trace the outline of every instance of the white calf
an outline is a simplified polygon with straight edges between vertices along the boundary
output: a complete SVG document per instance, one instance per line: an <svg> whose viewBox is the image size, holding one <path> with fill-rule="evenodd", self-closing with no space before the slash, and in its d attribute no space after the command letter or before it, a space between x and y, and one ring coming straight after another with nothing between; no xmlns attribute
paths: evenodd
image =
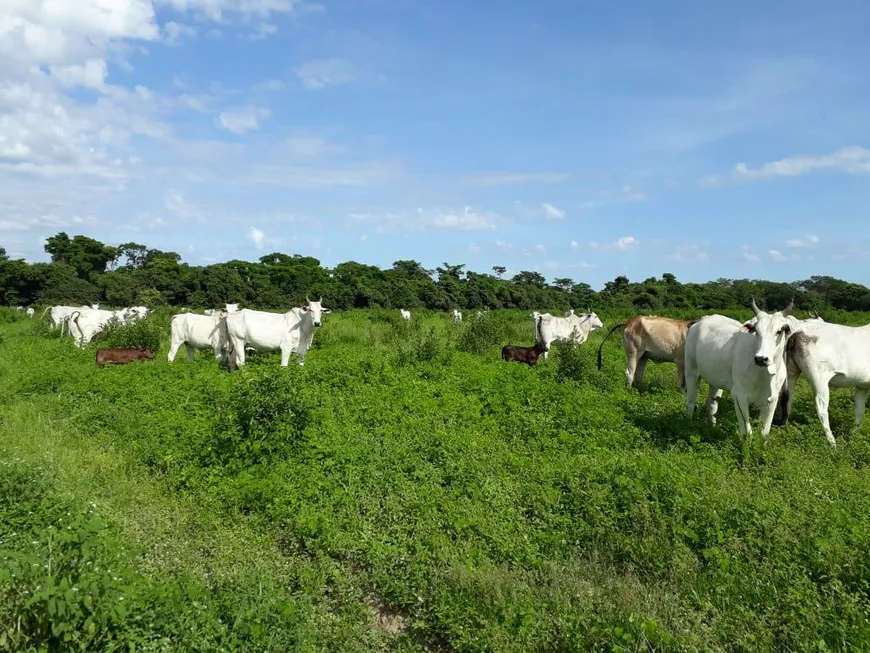
<svg viewBox="0 0 870 653"><path fill-rule="evenodd" d="M406 320L409 321L411 320L411 312L405 309L400 309L401 317Z"/></svg>

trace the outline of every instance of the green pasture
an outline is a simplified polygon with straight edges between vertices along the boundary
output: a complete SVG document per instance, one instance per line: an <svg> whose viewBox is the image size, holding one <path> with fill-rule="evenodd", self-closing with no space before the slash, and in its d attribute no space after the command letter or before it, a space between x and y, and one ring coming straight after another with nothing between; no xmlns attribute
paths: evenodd
<svg viewBox="0 0 870 653"><path fill-rule="evenodd" d="M80 351L44 323L0 308L0 650L273 651L859 651L870 647L870 420L854 429L852 390L833 390L830 413L838 448L831 450L822 433L808 386L802 378L789 427L774 427L770 442L739 437L730 400L722 403L716 428L704 423L705 384L694 420L686 421L674 364L648 365L643 391L625 389L619 332L607 340L602 371L596 369L596 351L605 332L631 314L598 313L606 325L581 346L556 345L536 368L499 360L502 344L533 345L534 325L527 311L494 311L477 321L472 310L455 326L448 312L414 311L409 325L392 309L327 314L303 366L280 367L278 354L253 354L245 367L232 375L207 352L166 362L172 310L162 309L132 327L118 329ZM156 346L155 360L96 369L95 349L102 344ZM866 313L822 314L827 322L870 323ZM750 310L728 313L748 320Z"/></svg>

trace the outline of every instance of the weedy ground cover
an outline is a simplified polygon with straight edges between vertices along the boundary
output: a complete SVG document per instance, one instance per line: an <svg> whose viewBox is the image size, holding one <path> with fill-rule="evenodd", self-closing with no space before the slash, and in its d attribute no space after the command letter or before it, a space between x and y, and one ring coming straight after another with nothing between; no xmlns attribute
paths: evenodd
<svg viewBox="0 0 870 653"><path fill-rule="evenodd" d="M606 326L580 347L557 345L536 368L500 361L502 344L533 344L533 319L524 311L498 311L454 325L447 314L415 312L410 325L388 310L328 315L304 367L279 368L276 355L255 354L239 373L229 374L206 352L167 364L170 311L161 310L134 331L118 330L105 336L132 346L141 338L159 338L155 361L96 370L93 344L82 351L47 333L39 323L12 319L0 326L0 457L7 461L0 510L16 519L15 537L3 532L0 557L46 556L57 511L69 510L89 524L91 501L105 526L87 532L94 559L129 571L98 586L93 640L155 648L190 645L238 650L589 650L858 650L870 643L870 438L867 423L853 431L851 391L834 391L830 415L839 446L831 451L820 430L807 384L801 380L790 426L774 429L770 443L738 438L731 402L723 403L717 428L686 419L673 365L649 365L643 392L625 390L618 332L605 344L603 370L596 370L595 353L603 333L625 316L601 314ZM55 582L47 571L1 563L0 599ZM3 647L42 643L63 619L50 617L23 623ZM119 616L101 609L122 590L138 607ZM0 624L8 623L23 604L0 600ZM868 316L824 316L830 321L865 323Z"/></svg>

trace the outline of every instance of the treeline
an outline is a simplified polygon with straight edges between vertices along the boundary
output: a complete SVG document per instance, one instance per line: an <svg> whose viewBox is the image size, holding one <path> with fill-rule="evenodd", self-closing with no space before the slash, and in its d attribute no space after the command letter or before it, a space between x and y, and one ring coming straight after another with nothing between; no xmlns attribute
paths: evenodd
<svg viewBox="0 0 870 653"><path fill-rule="evenodd" d="M710 310L747 306L752 296L769 307L783 307L793 296L797 309L814 310L834 309L870 311L870 288L824 275L790 283L724 278L700 284L679 282L671 272L635 283L620 275L596 292L589 284L568 278L547 279L536 271L524 271L505 279L506 267L494 266L490 274L467 271L464 264L444 264L430 271L414 260L398 260L388 269L351 261L327 269L314 257L273 252L255 262L236 260L205 266L190 266L179 255L132 242L113 247L80 234L71 238L62 231L46 241L45 250L51 257L51 263L33 263L10 259L0 246L0 305L103 303L107 305L164 305L207 308L235 302L251 308L280 308L299 304L307 296L323 295L325 303L332 309L368 308L372 307L446 310L457 308L585 309L630 308L645 312L664 308Z"/></svg>

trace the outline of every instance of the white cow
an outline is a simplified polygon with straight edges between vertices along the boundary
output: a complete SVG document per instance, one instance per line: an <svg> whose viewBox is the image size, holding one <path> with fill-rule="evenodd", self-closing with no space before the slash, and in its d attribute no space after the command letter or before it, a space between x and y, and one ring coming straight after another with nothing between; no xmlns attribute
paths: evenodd
<svg viewBox="0 0 870 653"><path fill-rule="evenodd" d="M406 320L409 321L411 320L411 312L405 309L400 309L401 317Z"/></svg>
<svg viewBox="0 0 870 653"><path fill-rule="evenodd" d="M246 309L242 309L227 316L226 321L232 355L230 361L230 370L245 364L245 348L252 348L257 352L281 351L281 365L287 367L292 350L297 352L300 365L304 365L304 358L313 341L314 329L321 326L322 315L332 311L322 306L322 297L317 301L311 301L306 297L306 305L294 308L282 314Z"/></svg>
<svg viewBox="0 0 870 653"><path fill-rule="evenodd" d="M205 316L211 316L215 313L214 309L205 309L203 312Z"/></svg>
<svg viewBox="0 0 870 653"><path fill-rule="evenodd" d="M233 313L238 311L240 306L236 303L225 303L225 307L224 309L227 314Z"/></svg>
<svg viewBox="0 0 870 653"><path fill-rule="evenodd" d="M453 309L452 313L452 317L455 324L462 321L462 314L459 310L455 309Z"/></svg>
<svg viewBox="0 0 870 653"><path fill-rule="evenodd" d="M26 309L26 313L27 317L32 319L34 317L35 311L33 307L29 307Z"/></svg>
<svg viewBox="0 0 870 653"><path fill-rule="evenodd" d="M65 320L69 327L69 331L73 338L75 345L81 348L90 343L94 336L105 328L111 320L115 319L124 324L128 317L128 308L115 311L88 308L74 310Z"/></svg>
<svg viewBox="0 0 870 653"><path fill-rule="evenodd" d="M751 404L761 407L762 434L764 441L768 439L779 394L786 377L785 348L790 333L798 333L804 324L790 316L793 302L781 311L770 313L759 310L753 298L752 307L756 319L754 324L741 322L718 314L703 317L688 329L685 348L686 415L690 420L694 412L700 378L706 380L710 386L707 408L708 417L713 424L724 389L731 393L741 434L752 434L749 409Z"/></svg>
<svg viewBox="0 0 870 653"><path fill-rule="evenodd" d="M859 425L863 418L870 389L870 324L858 327L827 323L817 319L804 321L801 331L791 336L786 347L786 381L780 397L783 424L787 424L794 396L795 385L801 373L805 375L814 393L817 414L828 442L833 447L837 445L831 429L828 412L830 388L855 387L855 426Z"/></svg>
<svg viewBox="0 0 870 653"><path fill-rule="evenodd" d="M51 329L55 329L61 326L71 313L75 311L90 308L84 305L78 306L59 305L57 306L46 307L41 315L41 320L48 311L49 313Z"/></svg>
<svg viewBox="0 0 870 653"><path fill-rule="evenodd" d="M22 312L24 311L24 307L22 306L17 306L15 310L18 312Z"/></svg>
<svg viewBox="0 0 870 653"><path fill-rule="evenodd" d="M188 313L182 313L174 316L171 321L171 344L167 357L169 362L173 362L179 348L183 343L186 347L188 361L194 361L195 349L212 349L216 360L223 361L229 346L229 341L226 322L226 313L210 316Z"/></svg>
<svg viewBox="0 0 870 653"><path fill-rule="evenodd" d="M585 342L592 330L603 327L603 324L595 312L578 315L573 315L566 317L557 317L548 313L540 315L536 327L536 341L544 344L547 349L543 355L546 360L552 342L573 342L579 344Z"/></svg>

